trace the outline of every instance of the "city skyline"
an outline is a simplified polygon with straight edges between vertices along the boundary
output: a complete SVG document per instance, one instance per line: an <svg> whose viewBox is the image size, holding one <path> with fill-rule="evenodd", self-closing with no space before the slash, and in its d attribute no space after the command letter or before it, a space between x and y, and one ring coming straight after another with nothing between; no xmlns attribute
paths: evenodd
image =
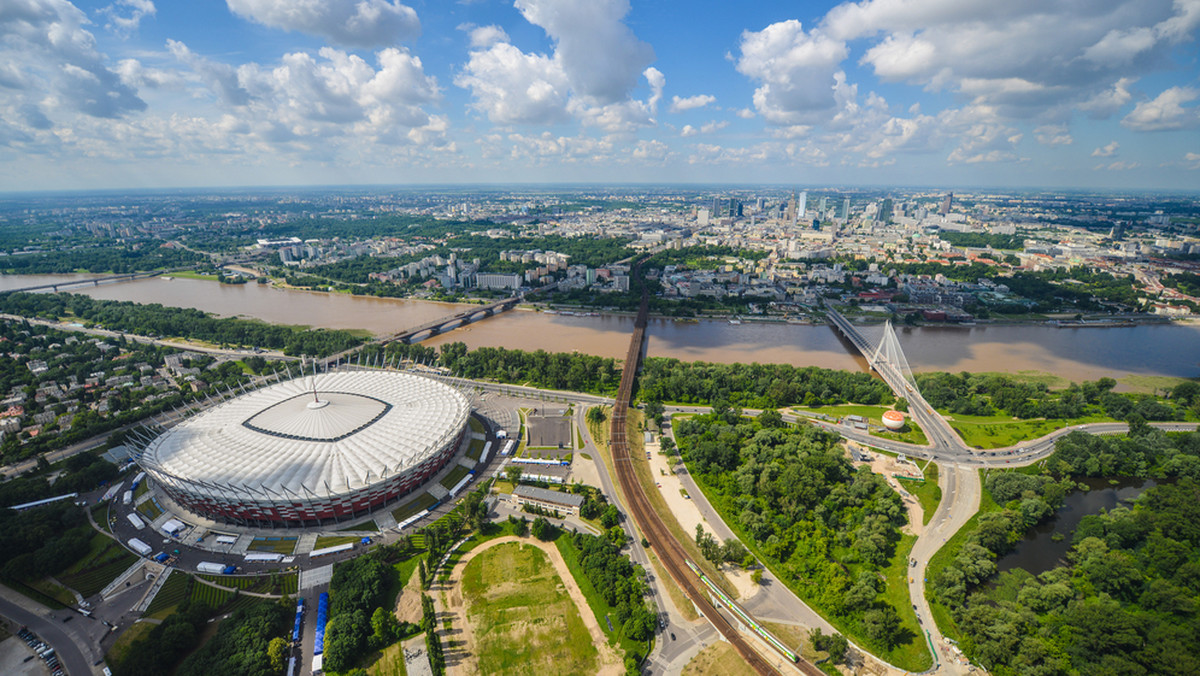
<svg viewBox="0 0 1200 676"><path fill-rule="evenodd" d="M1179 189L1194 187L1200 166L1197 49L1200 1L1112 1L1093 6L882 0L812 4L630 3L623 0L426 3L379 0L308 2L233 0L218 4L25 0L0 11L0 49L8 65L0 68L0 184L12 191L312 185L551 183L732 183Z"/></svg>

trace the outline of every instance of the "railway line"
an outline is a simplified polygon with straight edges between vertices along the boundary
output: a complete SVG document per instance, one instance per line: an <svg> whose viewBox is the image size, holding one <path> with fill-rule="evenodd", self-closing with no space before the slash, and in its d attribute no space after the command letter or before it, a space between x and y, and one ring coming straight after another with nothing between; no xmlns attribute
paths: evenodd
<svg viewBox="0 0 1200 676"><path fill-rule="evenodd" d="M626 434L626 414L639 367L648 314L648 296L644 290L627 355L617 396L613 410L610 446L618 482L624 495L631 515L643 535L650 543L670 576L697 608L734 648L754 671L765 676L780 673L771 663L758 653L733 625L717 610L702 587L700 578L691 572L686 554L651 505L636 476ZM815 666L801 660L796 665L803 673L818 676L822 673Z"/></svg>

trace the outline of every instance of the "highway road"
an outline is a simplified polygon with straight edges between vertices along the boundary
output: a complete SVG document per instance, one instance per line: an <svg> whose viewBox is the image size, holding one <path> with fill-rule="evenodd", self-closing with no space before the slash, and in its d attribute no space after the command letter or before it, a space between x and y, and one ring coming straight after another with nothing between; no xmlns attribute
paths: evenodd
<svg viewBox="0 0 1200 676"><path fill-rule="evenodd" d="M19 624L27 627L53 648L65 670L69 676L84 676L98 671L85 657L78 645L67 634L62 625L62 620L55 616L72 616L75 621L88 621L87 618L70 611L47 612L48 616L44 616L31 611L5 598L0 597L0 614Z"/></svg>

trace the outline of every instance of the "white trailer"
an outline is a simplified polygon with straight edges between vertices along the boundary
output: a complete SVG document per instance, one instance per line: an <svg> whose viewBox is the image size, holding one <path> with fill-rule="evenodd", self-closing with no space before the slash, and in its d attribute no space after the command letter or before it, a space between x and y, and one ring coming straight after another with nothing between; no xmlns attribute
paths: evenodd
<svg viewBox="0 0 1200 676"><path fill-rule="evenodd" d="M248 563L259 562L279 562L283 560L283 555L278 553L271 553L255 552L253 553L247 553L244 557L244 561Z"/></svg>
<svg viewBox="0 0 1200 676"><path fill-rule="evenodd" d="M227 535L218 535L215 540L217 544L226 545L231 545L235 544L237 540L237 536Z"/></svg>
<svg viewBox="0 0 1200 676"><path fill-rule="evenodd" d="M144 556L149 556L153 549L148 544L137 538L130 538L127 542L130 547L141 555Z"/></svg>
<svg viewBox="0 0 1200 676"><path fill-rule="evenodd" d="M123 493L122 502L124 505L128 505L132 504L133 494L131 490L127 490Z"/></svg>
<svg viewBox="0 0 1200 676"><path fill-rule="evenodd" d="M140 530L145 527L145 522L137 513L131 513L126 516L130 522L135 528Z"/></svg>
<svg viewBox="0 0 1200 676"><path fill-rule="evenodd" d="M199 572L211 574L230 574L235 571L235 566L221 564L212 562L199 562L196 567Z"/></svg>

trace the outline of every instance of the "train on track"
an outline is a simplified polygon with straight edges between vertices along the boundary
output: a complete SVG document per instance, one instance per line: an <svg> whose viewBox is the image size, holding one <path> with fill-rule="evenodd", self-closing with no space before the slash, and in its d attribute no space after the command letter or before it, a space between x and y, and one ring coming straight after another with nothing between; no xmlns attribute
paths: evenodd
<svg viewBox="0 0 1200 676"><path fill-rule="evenodd" d="M767 631L737 605L718 587L690 560L685 560L686 564L714 596L732 612L738 616L742 623L751 628L755 634L767 642L793 663L798 662L798 656Z"/></svg>

